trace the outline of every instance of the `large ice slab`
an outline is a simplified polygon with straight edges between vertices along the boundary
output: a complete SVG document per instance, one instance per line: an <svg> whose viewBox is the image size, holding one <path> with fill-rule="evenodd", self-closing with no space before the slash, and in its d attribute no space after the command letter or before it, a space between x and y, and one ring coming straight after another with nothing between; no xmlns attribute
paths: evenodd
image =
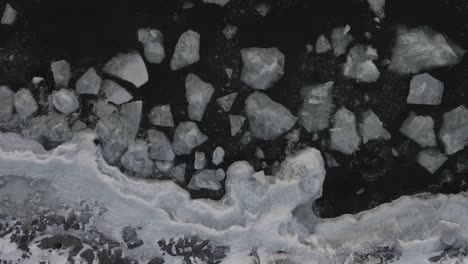
<svg viewBox="0 0 468 264"><path fill-rule="evenodd" d="M151 109L149 116L149 120L153 125L167 127L173 127L174 123L170 105L159 105L161 106L156 106Z"/></svg>
<svg viewBox="0 0 468 264"><path fill-rule="evenodd" d="M433 119L429 116L418 116L412 111L407 118L403 123L400 129L400 132L417 143L423 147L433 147L437 145L434 130L434 123Z"/></svg>
<svg viewBox="0 0 468 264"><path fill-rule="evenodd" d="M128 53L120 53L115 56L108 61L104 67L103 70L107 73L129 82L133 84L137 89L143 85L148 82L149 78L146 66L141 56L138 52L130 52Z"/></svg>
<svg viewBox="0 0 468 264"><path fill-rule="evenodd" d="M147 133L147 139L149 143L149 155L151 159L166 161L174 161L175 155L173 151L172 146L169 140L166 135L162 132L157 130L150 129Z"/></svg>
<svg viewBox="0 0 468 264"><path fill-rule="evenodd" d="M58 60L60 61L55 61L51 63L51 69L53 76L55 82L56 88L68 88L69 82L71 77L71 73L70 66L69 62L65 60Z"/></svg>
<svg viewBox="0 0 468 264"><path fill-rule="evenodd" d="M163 61L165 57L164 42L164 38L162 32L156 29L143 28L138 31L138 39L142 44L144 48L144 54L146 59L151 63L159 64Z"/></svg>
<svg viewBox="0 0 468 264"><path fill-rule="evenodd" d="M393 52L389 69L402 74L417 73L423 70L437 67L453 65L459 62L464 53L464 51L457 46L451 43L441 34L426 28L417 28L413 29L400 29L397 33L397 40Z"/></svg>
<svg viewBox="0 0 468 264"><path fill-rule="evenodd" d="M436 172L447 160L448 159L446 155L442 153L435 149L430 148L432 149L426 149L419 152L416 159L419 164L428 171L432 174Z"/></svg>
<svg viewBox="0 0 468 264"><path fill-rule="evenodd" d="M415 75L411 80L409 93L407 99L407 103L410 104L436 105L440 105L442 99L444 88L444 83L436 79L427 73L423 74Z"/></svg>
<svg viewBox="0 0 468 264"><path fill-rule="evenodd" d="M361 136L364 144L371 140L381 139L386 140L390 139L391 137L390 133L384 128L383 123L378 117L372 110L367 110L361 114L361 122L359 125L359 133Z"/></svg>
<svg viewBox="0 0 468 264"><path fill-rule="evenodd" d="M246 99L245 106L245 110L249 123L250 130L255 137L267 140L271 140L277 138L291 129L295 125L297 118L285 107L269 98L267 95L259 92L254 92Z"/></svg>
<svg viewBox="0 0 468 264"><path fill-rule="evenodd" d="M330 136L331 140L330 144L330 148L334 150L342 152L344 154L350 155L359 149L359 145L361 141L361 139L358 135L356 127L356 118L354 114L350 111L344 107L341 107L335 114L333 120L333 128L330 129Z"/></svg>
<svg viewBox="0 0 468 264"><path fill-rule="evenodd" d="M200 57L199 51L200 49L200 34L192 30L188 30L181 35L175 47L174 53L170 63L170 66L173 71L178 70L199 61Z"/></svg>
<svg viewBox="0 0 468 264"><path fill-rule="evenodd" d="M71 91L67 89L61 89L59 90L54 92L52 96L52 101L55 108L62 113L67 114L69 114L78 110L80 106L79 103L77 96Z"/></svg>
<svg viewBox="0 0 468 264"><path fill-rule="evenodd" d="M101 88L105 95L108 101L118 105L129 102L133 97L127 90L115 82L110 80L103 80L102 82L102 86Z"/></svg>
<svg viewBox="0 0 468 264"><path fill-rule="evenodd" d="M331 40L334 53L335 56L339 56L345 54L346 52L347 46L352 42L354 38L349 34L348 34L351 28L349 25L347 25L343 27L338 27L333 29L331 35Z"/></svg>
<svg viewBox="0 0 468 264"><path fill-rule="evenodd" d="M241 50L241 54L243 65L241 75L241 80L246 84L255 89L262 90L266 90L275 84L284 74L284 69L285 57L283 53L276 48L263 48L254 47L250 48L245 48Z"/></svg>
<svg viewBox="0 0 468 264"><path fill-rule="evenodd" d="M153 161L149 158L148 151L148 144L143 141L137 141L129 146L124 154L121 158L121 163L123 167L127 170L133 175L139 177L147 177L152 174L154 169L154 165Z"/></svg>
<svg viewBox="0 0 468 264"><path fill-rule="evenodd" d="M205 142L208 138L199 129L196 123L189 121L179 123L175 131L174 137L172 145L174 153L177 155L190 154L194 148L200 145Z"/></svg>
<svg viewBox="0 0 468 264"><path fill-rule="evenodd" d="M343 74L347 77L351 78L356 79L357 82L373 82L377 81L380 76L380 72L376 66L372 61L378 58L376 50L369 46L365 46L361 44L357 44L357 45L350 49L347 55L347 60L343 68Z"/></svg>
<svg viewBox="0 0 468 264"><path fill-rule="evenodd" d="M205 82L199 77L193 73L189 73L186 78L185 83L186 92L186 96L188 104L188 114L190 119L197 121L201 121L205 112L207 106L210 101L212 96L214 92L214 87L209 83Z"/></svg>
<svg viewBox="0 0 468 264"><path fill-rule="evenodd" d="M7 121L11 116L13 112L14 100L14 95L12 91L6 86L0 86L0 121Z"/></svg>
<svg viewBox="0 0 468 264"><path fill-rule="evenodd" d="M449 155L453 154L461 150L468 145L468 110L465 106L461 105L460 106L444 114L443 120L441 128L439 132L439 137L445 147L445 153Z"/></svg>
<svg viewBox="0 0 468 264"><path fill-rule="evenodd" d="M28 90L24 88L16 92L14 99L14 104L17 115L21 118L26 118L32 115L38 110L38 106L37 102L29 90Z"/></svg>
<svg viewBox="0 0 468 264"><path fill-rule="evenodd" d="M101 85L102 80L100 76L99 76L94 68L89 68L78 80L76 84L76 89L77 93L82 94L90 94L97 95L99 92Z"/></svg>
<svg viewBox="0 0 468 264"><path fill-rule="evenodd" d="M328 128L329 126L330 115L331 115L334 108L332 95L334 83L332 81L322 84L305 86L301 90L301 97L303 101L302 106L298 114L299 119L302 126L309 132L314 132Z"/></svg>

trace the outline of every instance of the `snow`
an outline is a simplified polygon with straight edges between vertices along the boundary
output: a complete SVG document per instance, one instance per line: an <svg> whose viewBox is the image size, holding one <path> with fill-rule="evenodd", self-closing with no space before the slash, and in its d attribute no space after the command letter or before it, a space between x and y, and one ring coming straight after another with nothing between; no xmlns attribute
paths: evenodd
<svg viewBox="0 0 468 264"><path fill-rule="evenodd" d="M213 151L212 158L212 163L217 166L221 164L224 160L225 153L224 149L220 147L215 147L217 148Z"/></svg>
<svg viewBox="0 0 468 264"><path fill-rule="evenodd" d="M334 55L337 56L337 57L346 53L346 49L348 45L352 42L354 38L349 34L348 34L350 30L351 29L349 25L347 25L343 27L338 27L333 29L331 34L331 38L332 46L334 51Z"/></svg>
<svg viewBox="0 0 468 264"><path fill-rule="evenodd" d="M241 79L244 83L253 88L259 90L265 90L271 87L283 76L284 72L285 57L283 53L276 48L263 48L254 47L250 48L241 49L241 54L243 65L241 75Z"/></svg>
<svg viewBox="0 0 468 264"><path fill-rule="evenodd" d="M237 97L238 93L236 92L221 97L217 99L216 100L219 105L224 112L229 112L234 102Z"/></svg>
<svg viewBox="0 0 468 264"><path fill-rule="evenodd" d="M361 136L364 144L371 140L381 139L386 140L390 139L391 137L390 133L384 128L383 123L378 117L372 110L367 110L361 114L361 122L359 125L359 133Z"/></svg>
<svg viewBox="0 0 468 264"><path fill-rule="evenodd" d="M102 80L100 76L99 76L94 68L90 68L79 78L76 84L76 90L78 94L88 94L97 95L99 92L101 85Z"/></svg>
<svg viewBox="0 0 468 264"><path fill-rule="evenodd" d="M356 119L354 114L350 111L344 107L341 107L335 114L333 120L333 128L330 129L330 136L331 140L330 147L331 149L344 153L342 154L350 155L359 149L361 139L358 135L356 128Z"/></svg>
<svg viewBox="0 0 468 264"><path fill-rule="evenodd" d="M170 63L171 70L175 71L190 65L199 61L200 57L199 53L200 47L200 35L196 31L189 30L181 34L175 48L174 53Z"/></svg>
<svg viewBox="0 0 468 264"><path fill-rule="evenodd" d="M190 154L194 148L200 145L205 142L208 138L199 129L196 123L189 121L179 123L175 131L172 145L174 153L177 155Z"/></svg>
<svg viewBox="0 0 468 264"><path fill-rule="evenodd" d="M53 76L55 82L56 88L68 88L69 82L71 77L70 64L65 60L58 60L60 61L55 61L51 63L51 69Z"/></svg>
<svg viewBox="0 0 468 264"><path fill-rule="evenodd" d="M347 57L347 60L343 68L343 74L347 77L355 79L359 82L373 82L377 81L380 76L380 72L372 61L377 59L377 51L371 47L358 44L349 50Z"/></svg>
<svg viewBox="0 0 468 264"><path fill-rule="evenodd" d="M457 46L448 41L443 35L427 28L416 28L414 29L399 29L397 33L397 40L393 52L389 69L402 74L418 73L422 70L457 64L465 52Z"/></svg>
<svg viewBox="0 0 468 264"><path fill-rule="evenodd" d="M148 62L158 64L163 61L165 57L164 42L164 38L162 32L156 29L143 28L138 31L138 40L142 43L144 50L144 55Z"/></svg>
<svg viewBox="0 0 468 264"><path fill-rule="evenodd" d="M246 119L247 118L237 115L229 115L230 124L231 130L231 136L233 136L237 134L241 129Z"/></svg>
<svg viewBox="0 0 468 264"><path fill-rule="evenodd" d="M446 155L435 149L426 149L419 152L416 158L417 162L424 168L432 174L434 174L447 160L448 159Z"/></svg>
<svg viewBox="0 0 468 264"><path fill-rule="evenodd" d="M23 119L27 118L34 114L38 109L38 105L35 99L29 90L23 88L16 92L14 99L14 104L16 112L19 117Z"/></svg>
<svg viewBox="0 0 468 264"><path fill-rule="evenodd" d="M299 119L302 126L309 132L314 132L325 129L329 127L329 120L331 115L334 108L332 95L334 83L332 81L323 84L313 85L304 86L301 90L302 106L298 114Z"/></svg>
<svg viewBox="0 0 468 264"><path fill-rule="evenodd" d="M291 129L296 123L297 119L289 110L280 104L272 100L265 94L258 92L254 92L246 99L245 106L245 110L249 123L250 130L255 137L267 140L271 140L279 137Z"/></svg>
<svg viewBox="0 0 468 264"><path fill-rule="evenodd" d="M194 165L194 169L197 170L203 169L206 165L207 161L206 158L205 153L200 151L196 151L195 154Z"/></svg>
<svg viewBox="0 0 468 264"><path fill-rule="evenodd" d="M127 170L133 175L139 177L147 177L153 173L154 167L154 163L150 159L148 153L148 144L143 141L137 141L129 146L125 153L123 155L120 160L123 167Z"/></svg>
<svg viewBox="0 0 468 264"><path fill-rule="evenodd" d="M102 86L101 88L108 101L118 105L129 102L129 101L133 99L133 96L124 88L115 82L110 80L103 80L102 82Z"/></svg>
<svg viewBox="0 0 468 264"><path fill-rule="evenodd" d="M226 4L230 2L230 0L203 0L203 4L204 3L216 4L220 6L225 6Z"/></svg>
<svg viewBox="0 0 468 264"><path fill-rule="evenodd" d="M1 19L1 24L6 25L11 25L15 23L17 15L17 11L9 4L7 3L4 10L3 15Z"/></svg>
<svg viewBox="0 0 468 264"><path fill-rule="evenodd" d="M317 54L320 54L325 53L331 50L332 48L330 43L326 37L322 34L317 39L315 46L315 50Z"/></svg>
<svg viewBox="0 0 468 264"><path fill-rule="evenodd" d="M434 130L434 123L433 119L429 116L418 116L413 112L411 112L403 123L400 129L400 132L417 143L422 147L433 147L437 145Z"/></svg>
<svg viewBox="0 0 468 264"><path fill-rule="evenodd" d="M14 95L12 91L6 86L0 86L0 121L7 121L12 116L14 103Z"/></svg>
<svg viewBox="0 0 468 264"><path fill-rule="evenodd" d="M468 110L465 106L461 105L460 106L444 114L443 119L442 125L439 132L439 138L443 144L445 148L445 153L449 155L453 154L461 150L468 145Z"/></svg>
<svg viewBox="0 0 468 264"><path fill-rule="evenodd" d="M62 113L67 114L69 114L78 110L80 106L79 103L77 96L71 91L67 89L61 89L59 90L54 92L52 96L52 101L55 108Z"/></svg>
<svg viewBox="0 0 468 264"><path fill-rule="evenodd" d="M170 105L159 105L161 106L157 106L153 107L149 115L149 120L153 125L167 127L173 127L174 123Z"/></svg>
<svg viewBox="0 0 468 264"><path fill-rule="evenodd" d="M143 85L149 81L149 78L146 66L141 56L138 52L131 52L127 53L120 53L115 56L109 60L103 68L104 72L114 76L131 83L137 88L141 87Z"/></svg>
<svg viewBox="0 0 468 264"><path fill-rule="evenodd" d="M236 34L238 30L239 29L235 26L229 24L224 27L222 32L224 36L227 40L231 40Z"/></svg>
<svg viewBox="0 0 468 264"><path fill-rule="evenodd" d="M444 88L444 84L427 73L414 75L410 83L410 88L409 93L407 99L407 103L410 104L437 105L441 104Z"/></svg>
<svg viewBox="0 0 468 264"><path fill-rule="evenodd" d="M212 96L214 92L214 87L210 83L204 82L201 78L194 74L190 73L186 76L185 84L186 92L186 96L188 104L188 114L190 119L197 121L201 121L205 112L207 106L210 101Z"/></svg>

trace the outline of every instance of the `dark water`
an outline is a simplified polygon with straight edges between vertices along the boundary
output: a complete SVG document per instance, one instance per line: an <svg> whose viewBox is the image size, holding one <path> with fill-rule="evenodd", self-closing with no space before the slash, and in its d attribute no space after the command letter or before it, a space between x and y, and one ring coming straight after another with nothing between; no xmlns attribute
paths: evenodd
<svg viewBox="0 0 468 264"><path fill-rule="evenodd" d="M439 107L410 107L405 104L409 78L381 70L381 78L374 84L358 85L341 77L340 66L346 58L327 55L318 56L306 54L306 43L314 44L318 34L329 34L334 27L349 24L357 42L371 44L379 50L379 61L390 57L395 31L401 24L408 27L426 25L445 34L468 50L468 2L463 0L389 0L386 7L387 18L378 30L365 0L277 0L263 1L271 5L271 12L265 17L259 16L254 7L262 1L249 0L231 0L230 4L223 8L194 1L194 9L182 10L182 0L101 1L17 0L10 3L19 11L19 21L12 27L0 26L0 83L10 85L15 89L27 86L33 76L45 76L53 87L49 70L50 61L61 59L70 60L75 80L90 66L98 68L117 53L142 49L136 37L137 30L142 27L155 27L164 33L167 59L160 65L147 65L151 80L138 90L131 89L136 99L143 99L145 111L158 104L171 104L176 123L187 119L184 84L186 74L191 71L216 87L213 99L232 92L240 93L230 114L243 114L243 102L252 90L237 80L241 69L239 49L252 46L277 47L286 55L286 73L276 85L266 92L270 97L296 112L300 106L298 91L305 84L335 80L334 100L338 108L343 105L357 114L370 108L383 120L392 135L392 140L386 143L374 142L361 147L361 151L350 157L331 152L342 167L328 171L322 199L317 202L318 210L324 218L360 211L404 195L427 191L438 192L458 192L464 189L462 182L468 175L455 173L453 168L456 157L452 157L436 175L430 175L416 164L415 159L419 147L398 133L399 127L410 111L431 115L436 121L436 130L440 126L442 113L468 101L468 65L466 60L454 67L435 70L429 73L446 83L443 104ZM200 148L210 157L215 146L222 146L226 151L225 165L238 160L247 160L259 170L262 161L267 163L267 172L272 170L274 162L284 160L286 149L292 150L308 145L326 150L326 140L312 141L312 135L303 132L299 146L290 146L282 139L267 142L256 140L244 147L239 144L242 133L231 138L228 115L220 112L216 102L212 100L199 127L211 139ZM170 71L169 62L179 35L190 28L201 34L201 61L177 72ZM239 27L239 34L230 42L222 36L222 29L228 22ZM446 168L455 176L451 184L441 185L441 174ZM192 196L218 198L224 193L193 192ZM264 150L267 159L258 161L254 154L257 145ZM225 66L234 69L234 80L229 81L224 72ZM380 174L380 178L371 183L362 176ZM391 156L391 148L400 149L403 154L397 158ZM192 162L193 156L179 157L178 162ZM370 32L374 37L367 41L363 32ZM363 100L365 93L370 97L369 103ZM149 124L144 119L143 128L150 128ZM165 129L169 136L173 134L173 129ZM365 189L361 195L355 194L359 189ZM322 138L327 138L327 133L321 133ZM242 131L248 131L246 124Z"/></svg>

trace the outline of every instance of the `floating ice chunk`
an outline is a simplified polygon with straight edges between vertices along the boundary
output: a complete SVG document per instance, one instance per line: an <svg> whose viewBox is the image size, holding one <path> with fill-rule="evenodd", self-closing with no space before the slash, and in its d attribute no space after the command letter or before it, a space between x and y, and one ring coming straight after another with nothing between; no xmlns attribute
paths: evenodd
<svg viewBox="0 0 468 264"><path fill-rule="evenodd" d="M79 106L79 102L77 96L71 91L67 89L61 89L53 93L53 96L52 101L55 108L62 113L67 114L69 114L78 110Z"/></svg>
<svg viewBox="0 0 468 264"><path fill-rule="evenodd" d="M184 1L182 8L185 10L188 9L190 9L194 7L194 4L193 3L188 1Z"/></svg>
<svg viewBox="0 0 468 264"><path fill-rule="evenodd" d="M353 41L353 37L349 34L348 34L350 30L351 29L349 25L345 25L347 26L334 28L331 35L332 48L333 46L334 54L335 56L339 56L345 54L347 46Z"/></svg>
<svg viewBox="0 0 468 264"><path fill-rule="evenodd" d="M446 155L434 149L426 149L419 152L416 159L419 164L432 174L436 172L447 160L448 159Z"/></svg>
<svg viewBox="0 0 468 264"><path fill-rule="evenodd" d="M0 86L0 121L7 121L12 115L13 111L14 99L14 95L12 91L6 86Z"/></svg>
<svg viewBox="0 0 468 264"><path fill-rule="evenodd" d="M81 120L77 120L73 125L71 129L74 132L80 131L86 129L87 127L87 125L83 122Z"/></svg>
<svg viewBox="0 0 468 264"><path fill-rule="evenodd" d="M383 123L378 117L372 110L368 110L363 112L361 116L362 121L359 126L359 133L361 136L364 144L371 140L380 139L388 140L391 136L389 132L383 127Z"/></svg>
<svg viewBox="0 0 468 264"><path fill-rule="evenodd" d="M339 164L332 155L328 153L324 153L323 155L324 155L326 162L328 168L335 168L340 166Z"/></svg>
<svg viewBox="0 0 468 264"><path fill-rule="evenodd" d="M205 82L195 74L189 73L186 78L185 83L186 92L186 96L188 104L188 114L190 119L197 121L201 121L207 106L214 92L213 86L209 83Z"/></svg>
<svg viewBox="0 0 468 264"><path fill-rule="evenodd" d="M216 100L219 105L224 112L229 112L238 94L239 93L232 93L221 97L217 99Z"/></svg>
<svg viewBox="0 0 468 264"><path fill-rule="evenodd" d="M155 161L155 171L158 172L162 172L167 174L174 166L174 162L172 161L162 161L159 160Z"/></svg>
<svg viewBox="0 0 468 264"><path fill-rule="evenodd" d="M188 30L181 35L175 47L174 53L170 63L171 68L173 71L178 70L199 61L200 57L199 55L200 43L200 34L191 30Z"/></svg>
<svg viewBox="0 0 468 264"><path fill-rule="evenodd" d="M216 171L212 169L208 169L199 172L192 177L188 185L189 190L190 189L197 190L203 189L212 190L216 191L221 189L222 187L220 181L224 179L225 175L224 171L221 169L216 170Z"/></svg>
<svg viewBox="0 0 468 264"><path fill-rule="evenodd" d="M374 12L377 17L382 19L385 18L385 0L367 0L371 11Z"/></svg>
<svg viewBox="0 0 468 264"><path fill-rule="evenodd" d="M315 52L318 54L326 53L332 49L331 45L326 37L322 34L317 39L315 46Z"/></svg>
<svg viewBox="0 0 468 264"><path fill-rule="evenodd" d="M391 62L389 69L402 74L416 73L422 70L438 67L453 65L459 62L465 51L464 51L455 45L447 41L442 34L424 28L411 29L413 30L400 29L397 34L397 41L393 51Z"/></svg>
<svg viewBox="0 0 468 264"><path fill-rule="evenodd" d="M400 129L400 132L417 143L423 147L433 147L437 145L437 144L434 132L434 123L433 119L429 116L418 116L412 111L407 118L403 123Z"/></svg>
<svg viewBox="0 0 468 264"><path fill-rule="evenodd" d="M229 115L231 131L231 136L233 136L238 133L241 129L244 122L245 122L246 118L243 117L238 115Z"/></svg>
<svg viewBox="0 0 468 264"><path fill-rule="evenodd" d="M18 116L23 119L28 117L35 113L38 109L38 105L35 99L29 90L23 88L18 91L15 95L14 102L15 109Z"/></svg>
<svg viewBox="0 0 468 264"><path fill-rule="evenodd" d="M446 154L449 155L453 154L461 150L468 145L468 109L462 105L444 114L443 121L441 128L439 132L439 137L444 145Z"/></svg>
<svg viewBox="0 0 468 264"><path fill-rule="evenodd" d="M226 75L227 75L230 80L232 78L233 70L230 68L225 68Z"/></svg>
<svg viewBox="0 0 468 264"><path fill-rule="evenodd" d="M263 17L265 17L269 12L271 8L267 3L261 3L257 5L255 9L259 15L260 14Z"/></svg>
<svg viewBox="0 0 468 264"><path fill-rule="evenodd" d="M138 39L143 45L145 58L151 63L160 64L165 57L164 40L162 32L156 29L143 28L138 31Z"/></svg>
<svg viewBox="0 0 468 264"><path fill-rule="evenodd" d="M105 95L108 101L113 103L117 105L119 105L130 101L133 97L130 93L126 92L128 91L115 82L110 80L106 80L102 81L102 88L101 88Z"/></svg>
<svg viewBox="0 0 468 264"><path fill-rule="evenodd" d="M204 152L196 151L195 154L194 165L194 169L197 170L203 169L206 165L206 157Z"/></svg>
<svg viewBox="0 0 468 264"><path fill-rule="evenodd" d="M297 118L286 108L280 104L272 100L265 94L259 92L255 92L246 99L245 108L246 114L249 121L250 130L255 137L267 140L275 139L288 131L295 125Z"/></svg>
<svg viewBox="0 0 468 264"><path fill-rule="evenodd" d="M334 150L339 151L345 154L350 155L359 149L359 145L361 141L356 129L356 119L354 114L350 111L344 107L341 107L335 114L333 121L333 127L330 131L330 137L331 139L330 148Z"/></svg>
<svg viewBox="0 0 468 264"><path fill-rule="evenodd" d="M333 87L334 83L330 81L326 83L317 85L306 86L301 89L301 95L303 102L302 106L298 114L298 116L303 127L309 132L314 132L325 129L329 127L329 120L331 115L334 108L332 96Z"/></svg>
<svg viewBox="0 0 468 264"><path fill-rule="evenodd" d="M128 123L127 119L124 118L120 112L113 112L108 115L100 119L96 126L96 132L100 141L102 150L102 154L108 163L113 164L118 161L130 143L133 142L134 138L131 138L128 132L130 124Z"/></svg>
<svg viewBox="0 0 468 264"><path fill-rule="evenodd" d="M46 152L42 145L35 140L26 138L18 134L10 132L6 133L0 132L0 149L10 152L13 151L31 151L35 153L44 153Z"/></svg>
<svg viewBox="0 0 468 264"><path fill-rule="evenodd" d="M177 155L190 154L193 149L198 146L205 142L208 138L199 129L195 122L188 121L179 123L175 131L174 137L172 145L174 153Z"/></svg>
<svg viewBox="0 0 468 264"><path fill-rule="evenodd" d="M222 147L217 147L214 151L212 157L212 163L218 166L219 165L224 161L225 152Z"/></svg>
<svg viewBox="0 0 468 264"><path fill-rule="evenodd" d="M45 129L43 132L43 136L47 139L52 142L61 143L70 140L72 136L72 133L65 115L59 114L49 114L45 120Z"/></svg>
<svg viewBox="0 0 468 264"><path fill-rule="evenodd" d="M149 153L151 159L169 161L173 161L175 157L174 150L173 152L171 143L167 137L163 132L156 130L150 129L148 131Z"/></svg>
<svg viewBox="0 0 468 264"><path fill-rule="evenodd" d="M99 76L94 68L90 68L79 78L76 84L76 90L78 94L90 94L97 95L99 92L102 80L100 76Z"/></svg>
<svg viewBox="0 0 468 264"><path fill-rule="evenodd" d="M163 105L159 106L155 106L151 111L149 115L149 119L151 123L152 124L158 126L169 127L173 127L174 123L170 105Z"/></svg>
<svg viewBox="0 0 468 264"><path fill-rule="evenodd" d="M129 146L125 153L120 160L122 165L126 170L130 171L133 175L141 177L146 177L152 174L154 169L154 165L153 161L149 158L148 151L148 144L143 141L137 141Z"/></svg>
<svg viewBox="0 0 468 264"><path fill-rule="evenodd" d="M234 36L237 33L238 29L236 26L228 24L228 25L225 26L222 32L223 32L224 37L228 40L231 40Z"/></svg>
<svg viewBox="0 0 468 264"><path fill-rule="evenodd" d="M140 125L142 113L142 102L141 100L139 101L135 101L124 104L121 107L121 112L123 116L129 125L128 130L129 137L132 139L135 139L138 133Z"/></svg>
<svg viewBox="0 0 468 264"><path fill-rule="evenodd" d="M410 104L439 105L440 105L444 89L444 84L440 81L434 78L428 73L416 75L411 79L409 94L407 98L407 103Z"/></svg>
<svg viewBox="0 0 468 264"><path fill-rule="evenodd" d="M310 44L306 44L306 49L307 53L311 53L313 50L313 46Z"/></svg>
<svg viewBox="0 0 468 264"><path fill-rule="evenodd" d="M177 182L182 183L182 184L186 182L185 177L186 168L186 164L181 164L172 168L168 173L170 177L176 179Z"/></svg>
<svg viewBox="0 0 468 264"><path fill-rule="evenodd" d="M220 6L225 6L226 4L230 2L230 0L203 0L203 4L204 3L216 4Z"/></svg>
<svg viewBox="0 0 468 264"><path fill-rule="evenodd" d="M372 61L373 60L377 59L377 51L369 46L365 46L360 44L358 44L349 50L347 57L347 60L343 68L343 74L347 77L355 79L359 82L375 82L380 76L380 72Z"/></svg>
<svg viewBox="0 0 468 264"><path fill-rule="evenodd" d="M42 77L36 76L32 78L32 83L36 85L37 85L44 81L44 78Z"/></svg>
<svg viewBox="0 0 468 264"><path fill-rule="evenodd" d="M103 70L107 73L129 82L133 84L137 89L143 85L148 82L149 78L146 66L141 56L138 52L130 52L128 53L120 53L115 56L108 61L104 67Z"/></svg>
<svg viewBox="0 0 468 264"><path fill-rule="evenodd" d="M52 71L56 87L59 88L66 88L68 87L71 76L70 68L70 64L65 60L61 60L59 61L55 61L51 63L51 71Z"/></svg>
<svg viewBox="0 0 468 264"><path fill-rule="evenodd" d="M93 107L93 111L96 115L98 118L102 118L111 113L115 111L118 111L117 107L104 101L98 101L94 103Z"/></svg>
<svg viewBox="0 0 468 264"><path fill-rule="evenodd" d="M16 20L17 12L11 5L7 3L5 7L1 21L1 24L10 25L14 24L14 23Z"/></svg>
<svg viewBox="0 0 468 264"><path fill-rule="evenodd" d="M246 84L255 89L261 90L265 90L273 86L284 74L284 69L285 57L283 53L276 48L259 48L253 47L251 48L241 49L241 54L243 65L241 75L241 80Z"/></svg>

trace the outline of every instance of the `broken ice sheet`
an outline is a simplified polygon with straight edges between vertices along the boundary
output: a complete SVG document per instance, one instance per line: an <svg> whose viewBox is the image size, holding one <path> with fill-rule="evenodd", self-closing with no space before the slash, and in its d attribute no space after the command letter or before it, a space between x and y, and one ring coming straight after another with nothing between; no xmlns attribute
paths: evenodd
<svg viewBox="0 0 468 264"><path fill-rule="evenodd" d="M224 112L229 112L238 94L239 93L232 93L221 97L217 99L216 100L219 105Z"/></svg>
<svg viewBox="0 0 468 264"><path fill-rule="evenodd" d="M137 89L143 85L148 82L149 78L146 66L141 56L138 52L130 52L128 53L120 53L115 56L108 61L104 67L103 70L107 73L129 82L133 84Z"/></svg>
<svg viewBox="0 0 468 264"><path fill-rule="evenodd" d="M407 103L410 104L436 105L440 105L442 99L444 88L444 84L440 81L434 78L428 73L416 75L411 79L409 93L407 99Z"/></svg>
<svg viewBox="0 0 468 264"><path fill-rule="evenodd" d="M359 149L359 145L361 141L361 139L358 135L356 128L356 119L354 114L350 111L344 107L341 107L335 114L333 121L333 128L330 129L330 135L331 141L330 145L331 149L342 152L344 154L350 155Z"/></svg>
<svg viewBox="0 0 468 264"><path fill-rule="evenodd" d="M284 72L285 57L283 53L276 48L263 48L253 47L251 48L247 48L241 49L241 54L243 65L241 75L241 79L244 83L257 90L265 90L271 87L283 76Z"/></svg>
<svg viewBox="0 0 468 264"><path fill-rule="evenodd" d="M444 114L443 119L442 125L439 132L439 137L445 147L445 153L449 155L453 154L461 150L468 145L468 110L465 106L461 105L460 106Z"/></svg>
<svg viewBox="0 0 468 264"><path fill-rule="evenodd" d="M200 47L200 35L196 31L189 30L181 34L175 47L173 56L170 63L171 70L175 71L190 65L194 63L199 61L200 57L199 53Z"/></svg>
<svg viewBox="0 0 468 264"><path fill-rule="evenodd" d="M413 112L411 112L401 126L400 132L417 143L422 147L433 147L437 145L434 130L434 123L433 119L429 116L418 116Z"/></svg>
<svg viewBox="0 0 468 264"><path fill-rule="evenodd" d="M205 112L207 106L210 101L212 96L214 92L214 87L209 83L205 82L199 77L195 74L189 73L186 78L185 83L186 92L186 96L188 104L188 110L189 118L196 121L201 121Z"/></svg>

